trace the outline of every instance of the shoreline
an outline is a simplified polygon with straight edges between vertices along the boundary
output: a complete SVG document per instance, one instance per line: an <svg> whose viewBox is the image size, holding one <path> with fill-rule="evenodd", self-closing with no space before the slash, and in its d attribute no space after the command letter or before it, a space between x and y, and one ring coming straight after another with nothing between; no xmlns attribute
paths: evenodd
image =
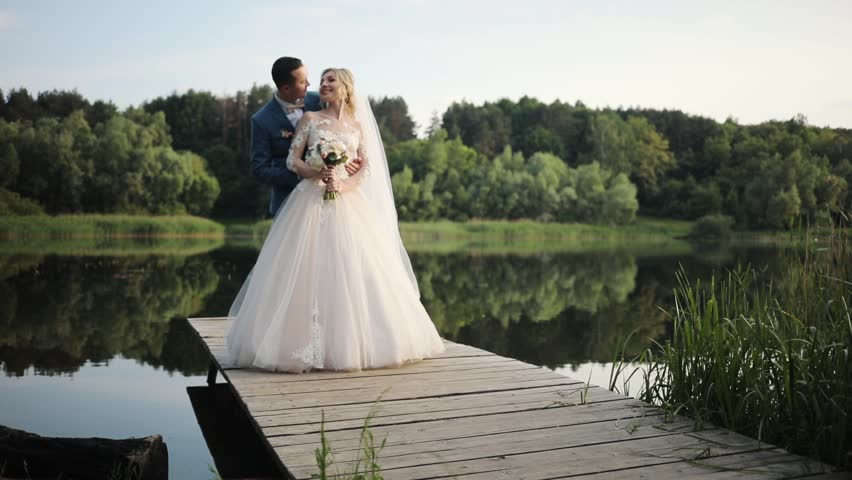
<svg viewBox="0 0 852 480"><path fill-rule="evenodd" d="M246 240L262 241L272 221L247 219L211 219L187 215L169 216L112 214L71 214L52 216L12 216L0 217L0 241L103 239L208 239L231 238ZM406 244L434 244L438 242L499 244L537 242L589 242L605 240L609 243L696 242L687 236L695 222L651 217L640 217L633 224L620 226L576 223L547 223L528 220L495 220L400 222L400 232ZM782 243L805 236L804 230L778 231L733 231L730 237L713 241L769 243ZM812 236L822 236L823 232L818 231Z"/></svg>

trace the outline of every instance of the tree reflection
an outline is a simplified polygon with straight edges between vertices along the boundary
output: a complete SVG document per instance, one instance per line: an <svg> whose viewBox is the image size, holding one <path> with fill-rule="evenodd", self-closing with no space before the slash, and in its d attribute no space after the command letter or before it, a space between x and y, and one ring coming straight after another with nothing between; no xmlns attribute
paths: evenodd
<svg viewBox="0 0 852 480"><path fill-rule="evenodd" d="M625 349L628 356L640 353L652 340L664 338L669 318L660 307L669 308L677 270L681 264L690 278L707 279L742 260L774 270L778 254L772 249L725 250L707 257L678 255L640 256L625 252L548 253L539 255L419 252L411 255L424 304L443 337L529 362L552 367L591 361L608 362L630 332L634 332ZM30 368L47 375L74 372L87 361L103 362L120 355L174 372L201 374L207 367L207 355L183 319L189 316L224 316L257 257L257 249L225 247L200 255L136 255L106 256L0 255L0 362L7 375L22 375Z"/></svg>
<svg viewBox="0 0 852 480"><path fill-rule="evenodd" d="M637 265L634 257L625 253L601 254L561 254L530 256L497 255L478 256L457 253L448 255L416 254L411 258L419 280L423 302L443 336L525 361L552 366L581 361L610 359L620 338L637 328L642 339L657 338L665 332L665 317L655 307L658 292L654 285L646 285L636 291ZM636 343L640 350L647 344L645 340Z"/></svg>
<svg viewBox="0 0 852 480"><path fill-rule="evenodd" d="M190 341L187 333L173 319L185 317L201 309L206 299L216 289L219 279L207 256L131 256L113 257L27 256L17 257L5 256L0 263L0 284L3 294L0 304L0 360L7 375L21 375L32 366L38 373L48 375L74 372L87 361L102 362L120 355L183 374L202 373L206 366L206 357L197 342Z"/></svg>
<svg viewBox="0 0 852 480"><path fill-rule="evenodd" d="M448 254L412 253L412 262L419 281L422 299L441 334L446 338L532 363L552 367L592 361L607 363L622 346L628 356L639 354L654 341L666 337L669 320L666 310L672 307L672 292L676 285L676 271L682 267L690 278L708 280L741 263L750 263L770 273L778 268L778 253L773 247L725 247L691 255L669 255L658 251L656 256L637 257L630 253L610 252L563 253L540 255L479 255L461 252Z"/></svg>

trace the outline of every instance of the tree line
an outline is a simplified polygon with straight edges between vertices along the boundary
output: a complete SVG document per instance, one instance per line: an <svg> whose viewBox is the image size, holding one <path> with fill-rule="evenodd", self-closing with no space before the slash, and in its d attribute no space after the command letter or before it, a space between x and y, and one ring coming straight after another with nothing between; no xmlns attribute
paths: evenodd
<svg viewBox="0 0 852 480"><path fill-rule="evenodd" d="M824 220L852 210L852 130L812 127L803 117L743 126L731 119L722 123L674 110L589 108L581 103L544 103L530 97L478 104L455 102L427 128L427 138L418 138L404 98L388 97L370 100L385 142L400 219L408 220L489 218L500 219L532 218L544 221L572 221L621 224L630 222L639 214L685 219L724 214L742 228L788 228L798 222ZM190 213L220 217L262 216L268 189L249 175L249 116L272 98L271 87L257 86L225 97L194 90L153 99L121 112L109 102L90 102L75 91L50 91L35 96L20 88L0 97L0 212L15 213L43 210L49 213L96 211L153 213Z"/></svg>
<svg viewBox="0 0 852 480"><path fill-rule="evenodd" d="M8 100L0 103L0 190L0 214L74 213L85 212L169 214L177 213L208 214L220 191L218 180L207 170L204 158L190 151L173 149L169 126L162 112L150 113L140 108L131 108L119 113L114 106L100 102L90 103L75 92L46 92L34 99L24 90L12 91Z"/></svg>
<svg viewBox="0 0 852 480"><path fill-rule="evenodd" d="M741 125L732 119L722 122L673 110L638 109L591 109L579 102L572 104L556 101L548 105L528 96L517 101L503 100L476 105L465 102L453 103L443 115L442 125L452 136L485 155L494 155L507 145L521 153L548 152L560 157L570 168L596 162L604 169L627 175L636 188L641 214L692 220L710 214L727 214L742 228L787 228L797 223L838 217L852 210L852 129L812 127L801 114L787 121L770 121L755 125Z"/></svg>

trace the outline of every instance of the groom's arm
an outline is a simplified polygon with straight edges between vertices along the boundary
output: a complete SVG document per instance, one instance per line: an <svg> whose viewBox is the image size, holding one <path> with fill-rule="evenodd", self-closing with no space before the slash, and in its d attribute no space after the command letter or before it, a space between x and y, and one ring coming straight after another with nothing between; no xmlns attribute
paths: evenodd
<svg viewBox="0 0 852 480"><path fill-rule="evenodd" d="M299 177L293 172L286 168L286 157L272 157L270 136L267 130L260 124L256 118L251 118L251 171L253 176L262 182L270 185L295 187L299 182Z"/></svg>

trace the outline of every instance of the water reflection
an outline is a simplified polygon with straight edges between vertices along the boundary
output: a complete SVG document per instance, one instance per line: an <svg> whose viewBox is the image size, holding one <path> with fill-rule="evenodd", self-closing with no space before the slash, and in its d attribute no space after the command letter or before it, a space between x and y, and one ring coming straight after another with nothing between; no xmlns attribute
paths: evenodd
<svg viewBox="0 0 852 480"><path fill-rule="evenodd" d="M654 305L659 297L658 283L637 285L638 266L635 257L626 253L602 255L573 254L474 256L459 253L446 255L422 254L413 255L412 261L419 278L423 301L442 334L448 338L533 363L553 367L567 363L609 359L622 332L638 329L642 338L657 338L665 332L665 318ZM640 350L644 343L636 342Z"/></svg>
<svg viewBox="0 0 852 480"><path fill-rule="evenodd" d="M158 367L187 374L203 373L206 365L205 353L191 339L191 333L183 321L174 321L201 309L220 281L207 256L140 256L94 257L13 255L0 257L0 328L0 360L7 375L21 376L31 366L37 374L48 375L74 373L87 361L105 362L119 354Z"/></svg>
<svg viewBox="0 0 852 480"><path fill-rule="evenodd" d="M654 341L665 338L670 321L665 310L671 308L678 269L682 268L690 278L706 280L740 264L749 263L768 270L767 279L777 267L777 250L763 247L726 247L668 256L665 252L645 252L641 255L624 251L585 253L556 253L541 255L472 255L464 253L442 254L413 253L412 261L419 279L423 301L442 334L447 338L528 362L553 368L589 362L608 362L627 336L633 333L625 349L628 355L638 354Z"/></svg>
<svg viewBox="0 0 852 480"><path fill-rule="evenodd" d="M523 254L412 253L412 262L418 277L423 301L443 337L530 362L551 367L588 362L608 362L625 336L635 331L626 353L636 354L666 334L667 316L660 307L669 307L677 269L682 266L692 278L709 278L714 272L744 261L772 267L777 252L770 249L728 249L702 254L667 256L663 251L654 256L623 252ZM188 316L223 316L257 256L254 248L219 248L202 255L171 255L69 256L25 254L0 255L0 362L7 375L21 376L29 368L41 375L71 374L87 361L106 362L118 355L184 375L202 374L206 367L206 355L182 319Z"/></svg>

